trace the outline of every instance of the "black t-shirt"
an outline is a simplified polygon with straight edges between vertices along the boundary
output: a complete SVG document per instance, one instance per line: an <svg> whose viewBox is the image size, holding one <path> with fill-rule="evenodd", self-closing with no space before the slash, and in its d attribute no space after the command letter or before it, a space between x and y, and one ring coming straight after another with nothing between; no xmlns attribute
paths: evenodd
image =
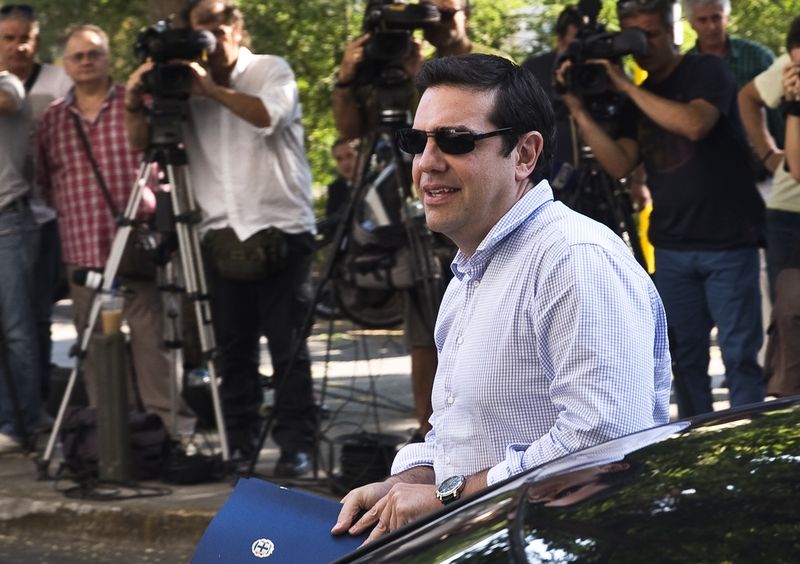
<svg viewBox="0 0 800 564"><path fill-rule="evenodd" d="M656 84L646 80L642 87L661 97L684 103L701 98L719 109L720 117L709 133L697 143L659 127L630 101L623 111L620 136L637 140L647 173L647 183L654 198L649 236L654 246L682 250L716 250L754 246L761 242L764 217L764 203L757 191L749 162L749 150L740 122L737 104L737 88L733 75L721 59L708 55L686 55L666 79Z"/></svg>

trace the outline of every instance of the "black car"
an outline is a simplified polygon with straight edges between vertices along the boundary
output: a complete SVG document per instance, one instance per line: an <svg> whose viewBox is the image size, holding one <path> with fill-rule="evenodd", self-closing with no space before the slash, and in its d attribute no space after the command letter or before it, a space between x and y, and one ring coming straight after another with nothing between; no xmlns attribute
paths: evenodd
<svg viewBox="0 0 800 564"><path fill-rule="evenodd" d="M620 438L570 455L500 483L480 494L464 499L346 556L339 562L598 562L631 563L673 562L710 563L800 563L800 395L672 423Z"/></svg>

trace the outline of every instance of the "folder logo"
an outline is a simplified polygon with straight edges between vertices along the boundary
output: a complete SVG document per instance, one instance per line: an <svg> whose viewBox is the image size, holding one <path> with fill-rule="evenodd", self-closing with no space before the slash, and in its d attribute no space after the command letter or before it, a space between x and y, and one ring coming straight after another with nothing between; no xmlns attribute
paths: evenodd
<svg viewBox="0 0 800 564"><path fill-rule="evenodd" d="M268 558L273 554L275 547L274 543L268 539L262 538L257 540L252 544L251 548L252 554L258 558Z"/></svg>

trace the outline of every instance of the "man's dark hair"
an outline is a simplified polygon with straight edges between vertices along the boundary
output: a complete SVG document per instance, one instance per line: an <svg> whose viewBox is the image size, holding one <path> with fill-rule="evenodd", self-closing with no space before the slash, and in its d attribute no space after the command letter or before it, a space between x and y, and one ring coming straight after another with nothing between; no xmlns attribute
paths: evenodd
<svg viewBox="0 0 800 564"><path fill-rule="evenodd" d="M800 15L794 19L790 25L787 35L786 40L786 48L788 53L795 48L800 47Z"/></svg>
<svg viewBox="0 0 800 564"><path fill-rule="evenodd" d="M420 92L435 86L454 86L481 92L494 92L494 105L488 118L498 128L509 127L513 130L503 135L503 155L508 156L522 135L531 131L538 131L544 139L542 152L529 178L534 182L538 182L549 167L552 157L555 135L553 110L550 101L538 82L530 72L502 57L483 54L471 54L466 56L437 58L424 63L416 78L416 85Z"/></svg>
<svg viewBox="0 0 800 564"><path fill-rule="evenodd" d="M662 23L665 28L671 29L674 23L674 19L673 10L674 0L618 0L617 5L617 14L620 22L624 19L644 14L653 14L658 15Z"/></svg>
<svg viewBox="0 0 800 564"><path fill-rule="evenodd" d="M556 21L555 28L556 35L560 38L565 37L569 27L572 26L580 28L582 23L582 19L578 9L574 6L566 6L559 15Z"/></svg>

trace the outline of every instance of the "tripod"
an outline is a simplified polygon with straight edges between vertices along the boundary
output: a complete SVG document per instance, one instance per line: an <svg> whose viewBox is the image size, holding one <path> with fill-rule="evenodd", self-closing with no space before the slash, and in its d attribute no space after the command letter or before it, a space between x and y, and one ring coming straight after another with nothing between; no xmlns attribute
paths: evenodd
<svg viewBox="0 0 800 564"><path fill-rule="evenodd" d="M646 269L646 264L640 241L632 215L632 208L629 195L625 187L624 181L616 181L601 169L588 145L581 145L579 164L576 171L577 177L575 192L564 201L571 208L606 225L622 238L638 262Z"/></svg>
<svg viewBox="0 0 800 564"><path fill-rule="evenodd" d="M134 225L134 221L145 189L152 173L152 163L158 163L165 174L165 181L170 187L171 214L175 222L181 270L183 274L187 297L193 301L202 352L207 361L210 380L210 387L223 462L227 463L229 459L229 450L219 394L218 382L214 364L215 345L208 291L195 224L198 214L186 166L188 162L185 151L178 145L179 126L166 129L154 120L151 127L151 142L141 165L125 209L118 222L119 226L115 235L100 283L96 285L86 324L81 333L75 362L44 452L38 463L40 478L46 478L56 442L82 363L85 359L100 311L103 297L111 293L125 247ZM156 99L153 114L157 111L160 102ZM173 397L173 425L175 402Z"/></svg>
<svg viewBox="0 0 800 564"><path fill-rule="evenodd" d="M410 252L410 271L414 277L410 285L416 290L420 300L420 309L425 323L432 325L436 317L441 283L441 272L433 248L433 235L421 222L422 218L418 207L412 200L411 182L409 167L395 142L395 131L410 124L409 113L405 110L385 109L380 112L380 124L362 139L358 165L359 172L355 188L346 202L332 241L332 250L325 263L311 304L293 345L288 375L313 326L316 306L322 299L328 284L341 274L343 259L352 238L352 230L359 205L365 201L370 193L391 182L395 191L386 195L395 205L394 211L390 206L381 222L401 221L405 242ZM253 452L247 472L253 474L261 450L276 416L274 408L262 427L257 446ZM317 435L313 454L315 473L318 466L317 462L319 439Z"/></svg>

